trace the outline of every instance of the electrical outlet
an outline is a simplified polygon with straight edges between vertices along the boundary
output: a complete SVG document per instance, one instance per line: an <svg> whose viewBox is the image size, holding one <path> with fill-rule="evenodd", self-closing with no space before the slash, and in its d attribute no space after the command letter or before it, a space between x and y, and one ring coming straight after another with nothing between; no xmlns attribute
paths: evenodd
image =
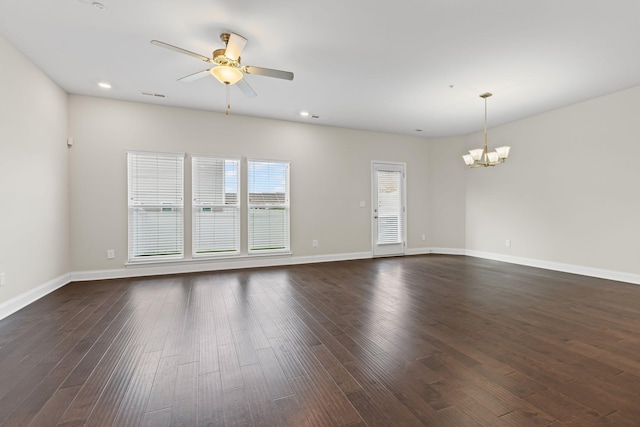
<svg viewBox="0 0 640 427"><path fill-rule="evenodd" d="M507 247L511 247L511 240L507 239L506 241L505 239L505 246Z"/></svg>
<svg viewBox="0 0 640 427"><path fill-rule="evenodd" d="M115 253L113 249L109 249L108 251L107 249L107 259L114 259L115 257Z"/></svg>
<svg viewBox="0 0 640 427"><path fill-rule="evenodd" d="M318 247L319 245L319 244L318 240L312 240L312 247Z"/></svg>
<svg viewBox="0 0 640 427"><path fill-rule="evenodd" d="M3 272L1 273L0 274L0 286L5 286L6 284L6 280L5 273Z"/></svg>
<svg viewBox="0 0 640 427"><path fill-rule="evenodd" d="M426 235L424 234L421 235L421 240L424 241L426 240Z"/></svg>
<svg viewBox="0 0 640 427"><path fill-rule="evenodd" d="M360 205L359 203L360 208L365 208L366 206L366 202L364 201L360 201Z"/></svg>

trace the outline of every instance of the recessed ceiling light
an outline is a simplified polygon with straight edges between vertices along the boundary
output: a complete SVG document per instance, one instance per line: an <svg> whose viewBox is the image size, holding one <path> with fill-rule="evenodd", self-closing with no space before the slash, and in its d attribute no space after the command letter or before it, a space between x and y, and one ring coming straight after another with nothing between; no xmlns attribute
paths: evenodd
<svg viewBox="0 0 640 427"><path fill-rule="evenodd" d="M310 115L310 113L306 111L301 111L300 114L301 116L306 117Z"/></svg>
<svg viewBox="0 0 640 427"><path fill-rule="evenodd" d="M104 89L111 89L112 85L106 82L100 82L99 81L98 86Z"/></svg>
<svg viewBox="0 0 640 427"><path fill-rule="evenodd" d="M94 8L95 8L100 11L104 11L106 8L107 7L103 4L98 2L93 2L92 4Z"/></svg>

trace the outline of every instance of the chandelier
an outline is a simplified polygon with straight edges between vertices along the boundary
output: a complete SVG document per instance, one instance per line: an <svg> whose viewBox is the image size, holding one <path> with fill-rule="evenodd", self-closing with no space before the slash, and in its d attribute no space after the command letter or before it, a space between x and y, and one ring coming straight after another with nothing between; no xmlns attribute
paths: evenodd
<svg viewBox="0 0 640 427"><path fill-rule="evenodd" d="M510 149L510 147L508 146L497 147L494 151L489 152L487 144L487 98L493 95L489 92L478 95L485 100L484 132L484 148L481 148L470 150L469 153L462 156L466 165L472 168L495 166L500 163L504 163L508 157Z"/></svg>

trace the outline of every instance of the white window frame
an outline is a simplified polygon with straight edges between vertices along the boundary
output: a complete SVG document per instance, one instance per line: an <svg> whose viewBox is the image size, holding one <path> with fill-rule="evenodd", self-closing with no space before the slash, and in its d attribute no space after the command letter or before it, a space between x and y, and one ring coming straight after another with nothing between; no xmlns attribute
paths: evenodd
<svg viewBox="0 0 640 427"><path fill-rule="evenodd" d="M184 153L143 152L130 150L127 154L128 215L128 259L129 263L144 262L156 262L168 260L179 260L184 258ZM165 193L154 197L148 195L153 192L137 177L146 171L134 164L138 158L151 163L163 159L170 159L176 162L174 176L166 175L164 184L168 184ZM152 212L160 213L164 211L178 213L173 219L175 227L169 227L166 231L175 232L174 237L163 241L158 237L161 233L148 233L152 237L146 241L140 236L144 231L144 227L147 223L141 223L136 219L137 213ZM162 253L161 246L169 247L172 240L178 243L173 245L171 253ZM159 231L160 215L156 215L156 226ZM161 184L159 178L155 185ZM153 172L150 167L146 172Z"/></svg>
<svg viewBox="0 0 640 427"><path fill-rule="evenodd" d="M203 155L191 154L192 180L192 258L216 258L234 256L240 255L241 202L241 195L240 195L242 171L240 158L209 155ZM236 162L237 168L237 186L236 191L237 197L236 204L227 204L225 199L226 195L226 182L223 168L222 184L223 191L221 203L217 203L210 201L201 200L198 196L199 191L198 184L201 180L196 176L199 170L198 166L205 166L204 164L198 165L199 162L206 163L206 160L212 160ZM212 246L210 251L200 252L201 248L199 244L201 238L198 235L198 214L205 209L212 209L212 214L217 210L221 211L225 210L235 212L233 220L232 239L236 249L230 250L225 250L215 251Z"/></svg>
<svg viewBox="0 0 640 427"><path fill-rule="evenodd" d="M262 255L291 254L290 241L291 228L290 213L290 172L291 162L283 160L261 159L247 159L247 192L246 196L247 204L247 247L248 255ZM252 168L251 163L278 164L285 166L284 203L252 203L251 199L252 175L251 177ZM255 229L252 219L252 212L258 209L267 211L276 210L283 210L284 232L282 247L272 248L256 248L254 244L254 233Z"/></svg>

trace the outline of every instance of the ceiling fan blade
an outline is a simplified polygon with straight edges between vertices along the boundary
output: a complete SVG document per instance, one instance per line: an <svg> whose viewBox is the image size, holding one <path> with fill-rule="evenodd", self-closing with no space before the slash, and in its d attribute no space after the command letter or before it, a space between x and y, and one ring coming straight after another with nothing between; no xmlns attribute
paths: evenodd
<svg viewBox="0 0 640 427"><path fill-rule="evenodd" d="M206 69L186 76L178 79L177 81L184 83L189 83L200 79L210 75L210 69Z"/></svg>
<svg viewBox="0 0 640 427"><path fill-rule="evenodd" d="M252 98L258 95L256 93L253 89L244 78L243 78L236 83L236 85L243 93L246 97L251 98Z"/></svg>
<svg viewBox="0 0 640 427"><path fill-rule="evenodd" d="M242 51L247 42L247 39L235 33L230 33L230 37L225 51L225 56L231 60L235 61L239 58Z"/></svg>
<svg viewBox="0 0 640 427"><path fill-rule="evenodd" d="M241 68L245 73L265 76L272 77L289 80L293 80L294 76L292 72L285 71L252 66L245 66Z"/></svg>
<svg viewBox="0 0 640 427"><path fill-rule="evenodd" d="M181 53L191 56L206 62L212 62L211 58L204 56L188 50L184 49L156 40L151 40L150 43L157 46L161 47Z"/></svg>

